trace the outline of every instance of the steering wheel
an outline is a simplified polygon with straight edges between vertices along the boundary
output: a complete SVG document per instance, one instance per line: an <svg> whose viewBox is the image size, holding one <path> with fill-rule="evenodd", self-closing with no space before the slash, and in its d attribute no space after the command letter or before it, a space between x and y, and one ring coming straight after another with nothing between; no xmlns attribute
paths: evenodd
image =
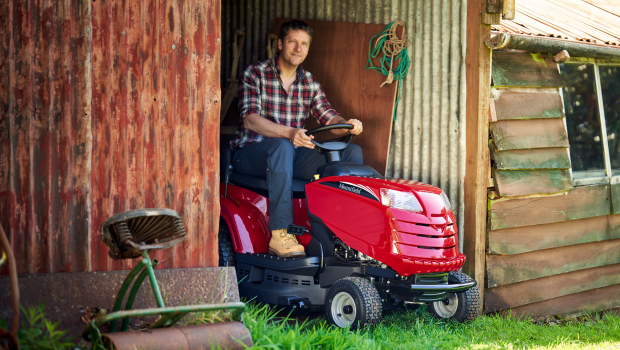
<svg viewBox="0 0 620 350"><path fill-rule="evenodd" d="M346 148L349 144L351 140L354 135L350 134L346 142L338 141L330 141L320 142L313 140L310 141L321 151L325 151L329 152L336 151L340 151ZM307 136L318 133L332 130L337 129L352 129L355 127L350 124L333 124L319 127L311 130L305 131Z"/></svg>

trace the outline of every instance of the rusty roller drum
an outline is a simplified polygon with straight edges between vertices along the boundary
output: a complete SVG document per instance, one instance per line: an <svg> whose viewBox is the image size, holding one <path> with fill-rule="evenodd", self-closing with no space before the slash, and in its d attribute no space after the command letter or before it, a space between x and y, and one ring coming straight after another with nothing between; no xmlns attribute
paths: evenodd
<svg viewBox="0 0 620 350"><path fill-rule="evenodd" d="M112 350L130 350L141 349L164 350L196 350L219 349L243 349L253 345L253 341L247 328L241 322L224 322L210 324L163 328L140 331L136 331L102 334L103 341L107 349Z"/></svg>

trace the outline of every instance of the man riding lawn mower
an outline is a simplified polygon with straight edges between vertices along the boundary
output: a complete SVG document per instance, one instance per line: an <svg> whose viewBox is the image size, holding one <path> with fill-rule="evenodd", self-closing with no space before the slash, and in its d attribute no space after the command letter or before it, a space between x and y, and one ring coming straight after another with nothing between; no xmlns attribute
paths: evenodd
<svg viewBox="0 0 620 350"><path fill-rule="evenodd" d="M221 145L221 216L219 239L220 265L236 266L241 297L302 311L324 306L328 321L340 327L369 327L380 321L382 310L418 304L428 303L430 312L440 318L450 318L463 322L476 318L480 308L480 298L476 282L466 275L458 272L466 258L457 250L456 221L447 196L438 188L413 181L383 178L376 170L364 165L361 147L350 143L352 137L363 132L362 122L354 119L345 120L329 104L321 87L312 74L304 70L301 65L308 52L313 30L304 22L293 20L282 25L278 42L279 54L270 59L248 66L240 79L239 106L241 124L233 142ZM316 142L313 135L325 131L346 137L344 141ZM302 128L310 112L323 126L309 131Z"/></svg>

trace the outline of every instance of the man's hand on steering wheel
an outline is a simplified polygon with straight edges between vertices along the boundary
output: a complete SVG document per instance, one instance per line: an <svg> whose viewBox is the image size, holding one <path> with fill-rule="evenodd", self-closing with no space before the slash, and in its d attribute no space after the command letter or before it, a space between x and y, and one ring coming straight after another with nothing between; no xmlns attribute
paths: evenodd
<svg viewBox="0 0 620 350"><path fill-rule="evenodd" d="M344 123L353 125L354 127L351 131L350 129L350 133L354 135L358 135L363 131L363 127L362 122L356 119L349 119Z"/></svg>
<svg viewBox="0 0 620 350"><path fill-rule="evenodd" d="M314 139L314 135L307 136L305 132L308 130L301 128L293 129L290 134L289 139L293 144L295 146L300 147L304 147L312 149L316 146L312 143L312 139Z"/></svg>

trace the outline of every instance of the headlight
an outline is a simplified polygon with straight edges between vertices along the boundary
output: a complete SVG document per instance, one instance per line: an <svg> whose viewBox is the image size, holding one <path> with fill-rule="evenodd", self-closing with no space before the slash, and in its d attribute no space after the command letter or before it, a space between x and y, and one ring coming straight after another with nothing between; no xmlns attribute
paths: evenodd
<svg viewBox="0 0 620 350"><path fill-rule="evenodd" d="M410 192L405 192L394 190L381 188L381 200L383 205L394 208L415 212L422 212L423 210L421 205L415 196L415 195Z"/></svg>
<svg viewBox="0 0 620 350"><path fill-rule="evenodd" d="M451 210L451 205L449 199L445 193L443 190L440 196L444 204L447 211L450 210Z"/></svg>

